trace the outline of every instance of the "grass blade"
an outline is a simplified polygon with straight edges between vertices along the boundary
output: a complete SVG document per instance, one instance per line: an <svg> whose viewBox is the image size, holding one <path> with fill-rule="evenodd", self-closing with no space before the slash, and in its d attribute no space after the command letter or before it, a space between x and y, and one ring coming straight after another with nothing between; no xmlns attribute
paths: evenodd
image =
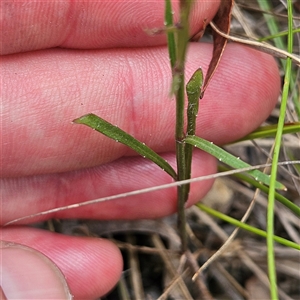
<svg viewBox="0 0 300 300"><path fill-rule="evenodd" d="M196 136L187 136L184 140L185 142L194 146L212 155L224 163L232 167L237 169L242 168L249 167L250 165L237 158L223 149L217 146L212 143L201 138ZM258 170L253 170L246 172L250 175L255 178L255 180L259 181L265 184L270 185L270 179L269 175L263 173ZM275 187L280 190L284 190L286 189L284 185L276 181Z"/></svg>
<svg viewBox="0 0 300 300"><path fill-rule="evenodd" d="M292 61L288 57L285 66L285 74L280 109L280 113L278 121L278 129L276 134L273 154L272 161L270 188L268 198L267 223L267 237L268 259L268 269L270 284L270 292L271 298L275 300L278 299L277 282L275 265L274 244L274 219L275 193L277 172L279 155L281 146L282 134L285 118L290 85L292 76ZM292 5L291 0L287 0L288 20L288 41L287 49L289 53L293 53L293 36L292 31L293 27L292 14Z"/></svg>
<svg viewBox="0 0 300 300"><path fill-rule="evenodd" d="M275 199L283 205L290 210L298 217L300 217L300 207L295 204L285 197L279 193L275 192ZM247 182L253 186L259 189L267 194L269 193L269 187L268 187L245 175L241 173L238 173L231 175L243 181ZM220 172L229 171L230 169L224 166L219 166L218 169Z"/></svg>
<svg viewBox="0 0 300 300"><path fill-rule="evenodd" d="M93 114L88 114L72 121L77 124L82 124L87 126L103 134L108 137L125 145L129 147L138 153L145 158L149 159L170 175L172 178L177 179L177 175L175 171L167 161L165 160L150 148L143 143L139 141L124 131L116 126Z"/></svg>
<svg viewBox="0 0 300 300"><path fill-rule="evenodd" d="M277 124L273 125L270 125L261 127L244 137L234 142L235 143L246 140L251 140L255 139L262 138L272 137L276 135L278 128ZM285 123L283 129L282 134L286 134L299 133L300 131L300 122L296 122L292 123Z"/></svg>
<svg viewBox="0 0 300 300"><path fill-rule="evenodd" d="M243 229L258 235L266 238L267 236L267 232L252 226L239 221L233 218L219 212L201 203L197 203L196 206L207 213L211 215L229 223L235 226ZM273 235L274 241L291 248L293 248L297 250L300 250L300 245L291 241L278 236Z"/></svg>

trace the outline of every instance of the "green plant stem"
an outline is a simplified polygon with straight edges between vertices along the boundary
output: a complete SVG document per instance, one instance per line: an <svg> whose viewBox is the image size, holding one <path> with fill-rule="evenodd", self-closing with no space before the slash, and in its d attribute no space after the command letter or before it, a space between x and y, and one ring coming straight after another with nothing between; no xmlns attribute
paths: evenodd
<svg viewBox="0 0 300 300"><path fill-rule="evenodd" d="M173 71L173 81L176 85L173 85L174 92L176 96L176 128L175 132L176 148L177 172L178 180L182 180L187 179L188 174L187 174L185 150L185 145L183 141L185 137L184 119L185 103L185 78L184 74L185 68L185 59L189 35L189 26L188 19L192 1L190 0L180 0L180 21L178 25L177 38L176 42L177 46L177 50L176 54L177 58ZM186 225L185 208L185 204L188 198L188 185L183 185L178 187L177 192L178 197L177 201L178 219L178 227L182 245L182 252L185 252L187 248L187 239L185 227Z"/></svg>
<svg viewBox="0 0 300 300"><path fill-rule="evenodd" d="M173 31L168 31L169 26L170 27L173 27L173 15L172 6L170 0L165 0L165 23L167 32L168 46L169 55L172 71L175 65L176 59L176 47L174 33Z"/></svg>
<svg viewBox="0 0 300 300"><path fill-rule="evenodd" d="M275 185L277 173L279 155L280 151L282 134L284 123L287 103L290 83L291 78L292 62L290 58L287 58L285 71L285 75L282 96L282 100L280 110L280 114L278 122L278 130L275 139L275 143L272 164L270 183L270 187L268 199L267 227L267 236L268 258L268 268L270 284L270 289L271 299L278 300L278 295L276 279L275 259L274 254L274 214L275 192ZM293 38L292 29L293 25L292 20L292 4L290 0L287 1L288 9L288 52L292 53L293 43Z"/></svg>

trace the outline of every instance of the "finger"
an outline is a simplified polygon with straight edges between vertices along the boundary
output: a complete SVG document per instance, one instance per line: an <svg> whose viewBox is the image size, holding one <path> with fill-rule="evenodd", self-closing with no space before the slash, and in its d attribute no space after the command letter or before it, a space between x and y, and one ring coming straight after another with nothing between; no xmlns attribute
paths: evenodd
<svg viewBox="0 0 300 300"><path fill-rule="evenodd" d="M1 277L1 299L43 299L50 295L55 299L71 299L72 297L65 279L61 272L54 263L41 253L33 249L20 244L10 242L0 241L0 253L1 259L0 263Z"/></svg>
<svg viewBox="0 0 300 300"><path fill-rule="evenodd" d="M101 239L66 236L32 228L18 227L1 229L1 237L5 240L11 242L16 242L27 246L37 250L53 261L62 272L67 280L71 294L74 295L74 299L95 299L103 295L113 288L120 276L122 269L122 258L120 252L116 246L107 240ZM44 277L43 271L45 272L44 268L34 270L41 273Z"/></svg>
<svg viewBox="0 0 300 300"><path fill-rule="evenodd" d="M2 187L2 212L0 224L5 224L10 221L54 208L56 208L99 198L143 189L173 182L169 175L164 172L153 163L141 157L124 158L108 164L88 169L73 172L29 177L2 179L0 183ZM17 224L26 224L52 218L81 218L110 220L115 219L141 219L162 217L176 212L177 189L174 187L166 189L123 197L110 201L100 203L96 205L82 206L78 208L60 211L39 217L29 218ZM197 177L217 172L214 158L205 153L200 151L195 151L192 176ZM197 202L210 190L212 179L192 184L188 206ZM174 166L176 161L174 153L162 156Z"/></svg>
<svg viewBox="0 0 300 300"><path fill-rule="evenodd" d="M115 142L84 126L71 124L73 119L90 112L97 114L131 134L159 153L174 150L175 101L169 99L170 79L170 70L168 57L165 48L152 48L150 49L91 51L87 52L81 51L51 50L17 56L8 56L3 59L3 70L6 75L3 79L3 83L2 136L2 156L6 158L2 168L2 177L21 176L45 173L63 172L90 167L112 161L124 155L132 155L128 148ZM236 45L228 45L218 69L200 104L200 109L197 121L197 134L216 143L225 143L240 138L260 125L270 113L277 101L280 83L276 64L270 56ZM187 79L199 65L206 70L212 50L212 45L191 44L189 53L187 67Z"/></svg>
<svg viewBox="0 0 300 300"><path fill-rule="evenodd" d="M8 54L57 47L85 49L152 46L166 44L166 38L164 34L150 36L145 30L164 27L164 1L144 1L136 0L134 1L64 1L30 2L25 4L21 2L1 2L2 17L0 23L3 34L1 49L1 54ZM209 23L218 9L219 1L195 1L191 17L191 33L195 33L203 28L204 20ZM174 18L178 20L178 13L179 1L173 1Z"/></svg>

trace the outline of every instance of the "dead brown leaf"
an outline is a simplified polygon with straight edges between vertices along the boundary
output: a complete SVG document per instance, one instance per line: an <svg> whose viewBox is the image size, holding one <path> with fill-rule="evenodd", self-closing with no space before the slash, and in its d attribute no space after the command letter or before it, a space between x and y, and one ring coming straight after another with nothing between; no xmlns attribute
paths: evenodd
<svg viewBox="0 0 300 300"><path fill-rule="evenodd" d="M225 48L227 43L227 38L220 35L214 31L213 34L214 44L213 51L213 55L211 60L209 66L205 79L202 90L201 98L203 98L205 91L217 68ZM213 20L214 24L223 32L228 34L230 30L231 14L232 8L235 0L222 0L218 11Z"/></svg>

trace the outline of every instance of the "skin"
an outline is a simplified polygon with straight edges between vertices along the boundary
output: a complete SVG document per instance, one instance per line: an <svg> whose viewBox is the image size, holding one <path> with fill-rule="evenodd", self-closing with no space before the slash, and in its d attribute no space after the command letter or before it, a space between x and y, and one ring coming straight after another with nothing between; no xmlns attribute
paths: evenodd
<svg viewBox="0 0 300 300"><path fill-rule="evenodd" d="M15 2L1 3L2 15L1 23L3 35L1 52L2 86L1 134L2 140L1 189L2 213L0 221L2 225L16 218L53 208L120 193L172 182L168 175L147 160L137 156L125 147L84 126L71 124L72 120L84 114L92 112L119 126L158 152L175 167L174 144L174 101L168 98L171 79L165 39L164 35L148 36L143 29L163 27L164 1L136 1L95 2L51 1L44 4ZM71 237L27 227L26 224L52 218L129 219L161 217L176 212L176 188L55 213L39 218L27 219L17 226L3 227L1 231L1 240L23 244L39 251L51 259L64 275L75 299L93 299L105 294L116 284L122 269L122 260L118 249L108 241L101 239ZM272 57L238 45L228 44L218 69L200 104L200 111L197 123L197 134L218 144L222 144L236 140L258 127L268 116L277 102L280 86L278 70ZM188 79L194 70L200 66L206 71L211 55L212 45L192 43L189 48L186 73ZM218 9L219 1L196 1L191 22L191 33L197 32L204 19L211 20ZM195 151L192 177L209 174L216 171L215 160L203 152ZM188 206L200 200L211 187L211 180L192 185ZM37 265L26 266L26 260L22 255L18 255L19 268L35 269L42 272L44 267ZM2 246L3 251L9 250L7 246ZM175 4L175 18L178 10Z"/></svg>

